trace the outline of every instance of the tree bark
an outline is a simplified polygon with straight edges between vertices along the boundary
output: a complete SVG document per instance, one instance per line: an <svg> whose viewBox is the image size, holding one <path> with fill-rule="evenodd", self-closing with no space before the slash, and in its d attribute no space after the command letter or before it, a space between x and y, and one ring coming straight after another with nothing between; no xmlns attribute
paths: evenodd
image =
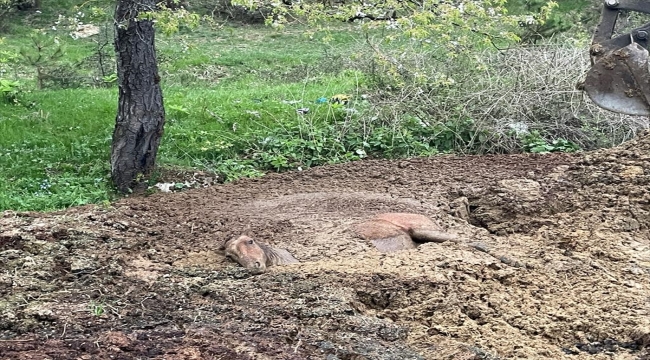
<svg viewBox="0 0 650 360"><path fill-rule="evenodd" d="M111 157L111 173L114 184L120 192L125 193L141 189L145 179L154 168L165 120L162 91L160 86L154 41L155 33L152 21L136 19L141 12L155 10L155 0L118 0L115 15L115 46L117 57L117 69L119 92L118 109L112 142Z"/></svg>

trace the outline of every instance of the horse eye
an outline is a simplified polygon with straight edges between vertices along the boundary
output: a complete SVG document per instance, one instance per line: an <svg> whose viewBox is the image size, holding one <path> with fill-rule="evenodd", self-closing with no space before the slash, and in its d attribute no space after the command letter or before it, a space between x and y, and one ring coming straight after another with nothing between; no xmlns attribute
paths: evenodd
<svg viewBox="0 0 650 360"><path fill-rule="evenodd" d="M248 241L248 244L253 244L254 243L254 239L253 241L252 239Z"/></svg>

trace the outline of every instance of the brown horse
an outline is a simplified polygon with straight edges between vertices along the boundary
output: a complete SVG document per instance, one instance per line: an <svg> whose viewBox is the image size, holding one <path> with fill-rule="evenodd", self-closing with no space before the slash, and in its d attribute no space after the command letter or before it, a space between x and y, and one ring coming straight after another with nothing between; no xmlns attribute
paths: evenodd
<svg viewBox="0 0 650 360"><path fill-rule="evenodd" d="M456 239L455 235L445 233L440 226L424 215L409 213L385 213L377 215L369 220L354 225L353 229L358 236L366 240L370 240L373 245L381 252L390 252L408 249L415 249L418 243L433 242L439 243Z"/></svg>
<svg viewBox="0 0 650 360"><path fill-rule="evenodd" d="M299 262L285 249L273 248L266 244L260 243L247 236L243 235L239 237L231 239L224 244L223 249L226 255L255 274L259 274L265 272L267 267L278 265L285 265Z"/></svg>
<svg viewBox="0 0 650 360"><path fill-rule="evenodd" d="M429 242L443 242L456 239L455 235L445 233L437 224L427 217L422 215L409 213L387 213L377 215L370 220L354 225L353 229L357 235L366 240L370 240L373 245L381 252L391 252L408 249L415 249L418 243ZM259 274L265 272L268 266L285 265L299 262L287 250L273 247L256 241L250 237L243 235L226 242L222 248L226 255L254 273Z"/></svg>

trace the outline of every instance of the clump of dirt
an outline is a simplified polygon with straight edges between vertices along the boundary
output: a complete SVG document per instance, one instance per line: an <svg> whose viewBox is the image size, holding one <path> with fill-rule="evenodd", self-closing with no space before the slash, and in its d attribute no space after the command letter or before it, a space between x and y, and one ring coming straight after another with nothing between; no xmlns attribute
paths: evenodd
<svg viewBox="0 0 650 360"><path fill-rule="evenodd" d="M48 214L5 212L0 221L0 352L7 359L51 358L282 359L488 359L520 357L649 359L650 325L650 246L648 209L650 169L650 136L646 135L615 149L575 155L446 156L396 161L366 161L323 167L175 193L123 199L110 207L86 206ZM383 254L353 233L350 225L384 212L416 212L434 219L446 232L457 234L461 242L427 243L411 250ZM271 268L270 272L255 276L229 260L218 250L223 242L242 233L289 251L302 263Z"/></svg>

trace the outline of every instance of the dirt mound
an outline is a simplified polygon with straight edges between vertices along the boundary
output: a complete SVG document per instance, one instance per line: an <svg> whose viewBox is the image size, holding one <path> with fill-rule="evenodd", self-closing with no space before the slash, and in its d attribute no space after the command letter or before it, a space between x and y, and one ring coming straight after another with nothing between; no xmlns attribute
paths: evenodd
<svg viewBox="0 0 650 360"><path fill-rule="evenodd" d="M650 340L650 238L648 232L648 181L650 177L650 140L647 135L619 148L579 155L527 155L464 157L447 156L397 161L365 161L282 174L182 192L121 200L109 208L87 206L50 214L5 212L0 222L0 357L10 359L49 358L288 359L495 359L503 357L636 359L650 356L645 346ZM426 243L412 250L384 255L352 233L351 224L382 212L411 212L425 214L466 242ZM302 263L274 268L262 275L252 276L217 250L224 241L241 233L289 251ZM469 213L458 208L464 197L469 200Z"/></svg>

